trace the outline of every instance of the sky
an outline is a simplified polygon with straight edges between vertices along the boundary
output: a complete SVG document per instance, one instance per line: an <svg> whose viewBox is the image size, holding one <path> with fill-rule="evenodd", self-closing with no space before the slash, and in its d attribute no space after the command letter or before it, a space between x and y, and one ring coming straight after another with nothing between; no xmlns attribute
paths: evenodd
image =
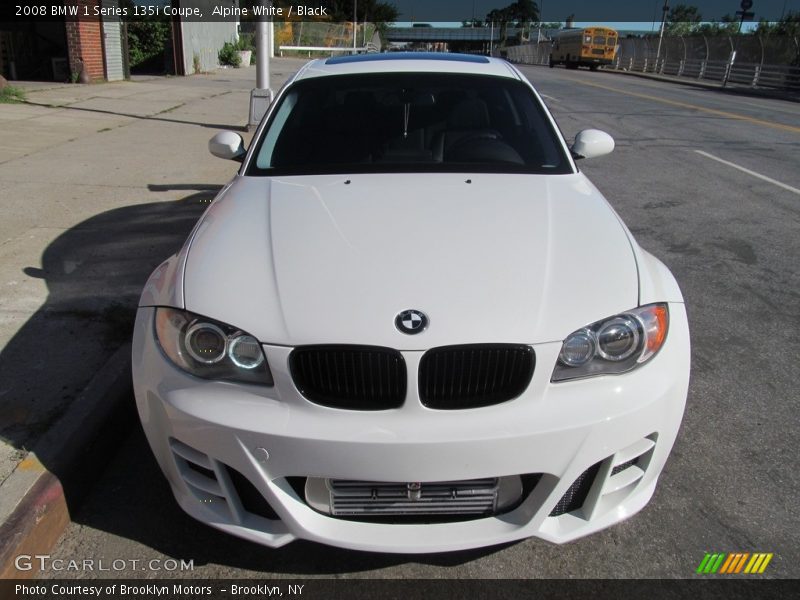
<svg viewBox="0 0 800 600"><path fill-rule="evenodd" d="M650 29L653 22L660 23L664 0L537 0L542 21L564 21L568 15L574 14L576 23L593 24L600 22L616 24L621 29ZM395 5L401 13L398 22L459 22L470 19L474 15L480 19L494 8L504 8L514 0L384 0ZM740 0L669 0L670 7L681 3L697 7L704 21L718 20L725 14L733 15L740 9ZM772 21L778 20L786 11L800 12L800 0L752 0L751 12L755 13L755 22L762 18ZM634 23L638 27L623 26L624 23Z"/></svg>

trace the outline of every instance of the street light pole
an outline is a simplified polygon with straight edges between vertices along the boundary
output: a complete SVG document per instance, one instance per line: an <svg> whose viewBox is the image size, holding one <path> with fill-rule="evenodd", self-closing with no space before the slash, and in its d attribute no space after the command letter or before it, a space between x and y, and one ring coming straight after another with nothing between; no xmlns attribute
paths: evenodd
<svg viewBox="0 0 800 600"><path fill-rule="evenodd" d="M273 97L273 92L270 87L270 81L269 46L270 42L269 29L266 15L262 13L256 24L256 88L251 90L250 109L248 124L251 128L257 126L266 112ZM262 0L266 13L270 4L270 0Z"/></svg>
<svg viewBox="0 0 800 600"><path fill-rule="evenodd" d="M662 44L665 27L666 18L669 10L669 0L665 0L664 2L662 18L658 45L657 49L656 66L656 70L658 66L658 62L660 58L660 52Z"/></svg>

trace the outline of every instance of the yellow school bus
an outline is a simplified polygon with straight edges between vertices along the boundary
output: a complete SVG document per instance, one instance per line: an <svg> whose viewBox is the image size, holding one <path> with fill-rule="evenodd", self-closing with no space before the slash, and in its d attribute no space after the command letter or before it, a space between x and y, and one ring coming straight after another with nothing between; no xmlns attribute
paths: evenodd
<svg viewBox="0 0 800 600"><path fill-rule="evenodd" d="M588 28L566 30L552 35L552 47L549 62L551 68L558 64L564 64L567 68L574 69L580 66L587 66L592 70L596 70L599 66L611 64L614 59L618 42L618 35L615 30L604 27L586 27Z"/></svg>

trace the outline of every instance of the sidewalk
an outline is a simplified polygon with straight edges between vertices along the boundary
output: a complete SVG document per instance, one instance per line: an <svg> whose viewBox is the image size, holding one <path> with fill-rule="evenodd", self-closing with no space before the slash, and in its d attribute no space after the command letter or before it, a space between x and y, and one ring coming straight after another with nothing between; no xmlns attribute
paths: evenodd
<svg viewBox="0 0 800 600"><path fill-rule="evenodd" d="M249 92L255 83L255 68L221 70L207 76L149 78L143 81L82 85L12 82L27 91L26 104L0 104L0 189L4 218L0 222L0 524L7 535L10 518L20 519L34 489L51 501L65 491L51 475L70 453L69 445L90 443L90 429L104 426L94 415L108 409L114 396L125 395L129 371L128 342L139 293L149 273L180 246L209 201L238 168L236 163L212 158L207 149L208 139L223 128L243 131L248 118ZM272 62L272 87L276 90L305 60L278 58ZM100 461L95 454L83 468L90 473Z"/></svg>

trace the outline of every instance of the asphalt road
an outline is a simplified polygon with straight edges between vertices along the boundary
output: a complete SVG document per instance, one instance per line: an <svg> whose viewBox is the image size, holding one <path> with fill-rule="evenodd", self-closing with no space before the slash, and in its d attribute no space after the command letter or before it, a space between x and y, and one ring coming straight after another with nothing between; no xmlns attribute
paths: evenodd
<svg viewBox="0 0 800 600"><path fill-rule="evenodd" d="M627 223L641 244L668 264L684 290L692 333L692 381L682 430L652 502L642 512L621 525L562 547L534 540L479 551L423 556L383 555L346 551L300 541L275 551L230 537L193 521L177 508L138 427L120 443L118 452L53 553L52 559L97 561L171 559L193 560L193 572L153 572L138 566L118 572L47 570L44 576L217 577L521 578L536 577L657 578L691 577L706 551L774 552L775 556L764 576L800 578L800 519L797 498L800 491L798 398L800 298L800 104L738 95L606 73L532 67L522 69L539 88L568 139L587 126L606 130L616 139L617 149L609 156L579 163Z"/></svg>

